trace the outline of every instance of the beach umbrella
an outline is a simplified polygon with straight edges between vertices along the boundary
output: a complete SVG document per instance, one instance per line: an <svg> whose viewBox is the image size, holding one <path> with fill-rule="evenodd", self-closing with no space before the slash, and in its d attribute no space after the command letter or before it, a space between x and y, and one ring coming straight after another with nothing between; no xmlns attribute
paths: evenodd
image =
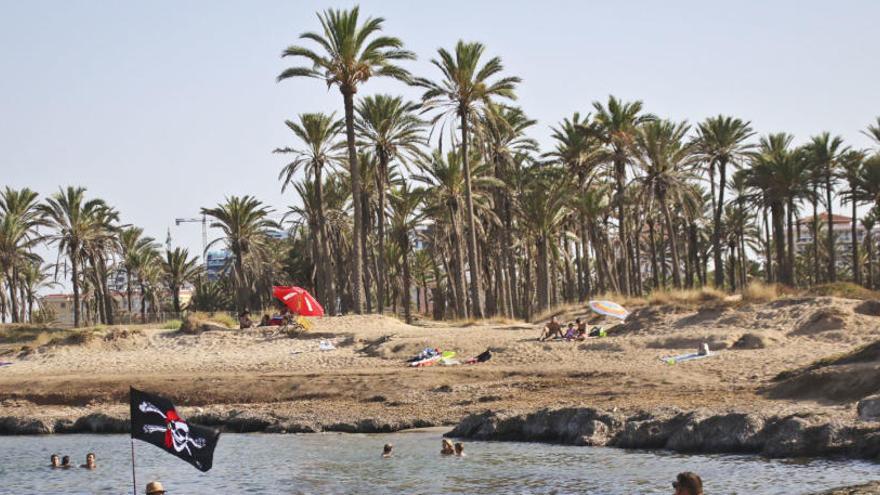
<svg viewBox="0 0 880 495"><path fill-rule="evenodd" d="M323 316L324 312L323 308L320 304L309 292L302 288L293 286L289 287L281 286L273 286L273 295L284 303L293 313L303 316Z"/></svg>
<svg viewBox="0 0 880 495"><path fill-rule="evenodd" d="M594 300L589 302L589 305L592 311L600 315L607 316L619 319L624 320L628 317L629 313L627 310L620 305L614 302L605 300Z"/></svg>

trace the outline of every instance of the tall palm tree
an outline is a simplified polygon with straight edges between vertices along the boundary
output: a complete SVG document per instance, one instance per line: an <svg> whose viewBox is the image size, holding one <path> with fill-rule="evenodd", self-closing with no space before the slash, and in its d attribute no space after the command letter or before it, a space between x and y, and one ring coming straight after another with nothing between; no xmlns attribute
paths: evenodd
<svg viewBox="0 0 880 495"><path fill-rule="evenodd" d="M846 183L848 188L844 191L841 200L849 200L851 208L851 229L850 233L853 276L853 282L861 285L861 266L859 254L859 248L857 224L857 208L859 203L870 199L868 193L861 189L860 184L861 170L866 156L865 152L853 150L846 153L840 158L840 176Z"/></svg>
<svg viewBox="0 0 880 495"><path fill-rule="evenodd" d="M681 265L677 238L669 205L669 199L677 200L679 196L692 191L684 186L694 178L690 168L694 161L692 146L683 141L690 127L684 122L677 123L665 120L659 120L644 124L640 127L635 140L636 147L639 151L639 161L645 173L640 179L648 188L656 199L665 223L672 256L672 264L671 268L674 287L679 288L683 287L680 272Z"/></svg>
<svg viewBox="0 0 880 495"><path fill-rule="evenodd" d="M405 181L401 185L391 191L390 199L391 219L391 235L398 247L401 257L402 286L404 315L407 323L412 323L411 302L412 281L410 259L412 249L411 236L420 222L422 215L419 209L425 193L421 188L410 189Z"/></svg>
<svg viewBox="0 0 880 495"><path fill-rule="evenodd" d="M130 315L132 311L132 300L133 292L132 287L135 277L138 276L139 260L142 259L142 254L144 250L155 249L156 245L153 238L148 236L143 236L143 228L131 226L126 228L121 229L119 233L119 243L122 269L124 270L126 281L126 295L128 311Z"/></svg>
<svg viewBox="0 0 880 495"><path fill-rule="evenodd" d="M80 289L82 264L85 256L85 249L93 238L100 234L101 228L98 220L102 216L101 211L110 207L101 199L87 199L85 196L86 188L69 186L55 193L39 206L39 210L44 216L52 232L46 236L49 242L57 245L58 254L66 256L71 268L71 281L74 299L74 326L79 327L81 320L81 308Z"/></svg>
<svg viewBox="0 0 880 495"><path fill-rule="evenodd" d="M28 321L34 321L34 306L39 304L38 294L40 290L58 285L52 279L49 273L52 265L44 265L41 260L25 265L21 271L21 286L24 297L22 304L26 307L26 313Z"/></svg>
<svg viewBox="0 0 880 495"><path fill-rule="evenodd" d="M224 243L232 255L232 274L236 289L236 298L237 310L241 311L245 309L251 295L249 291L252 268L246 265L245 258L252 254L257 254L266 247L269 229L278 229L277 223L268 218L272 210L254 197L246 195L242 197L236 196L228 197L224 203L212 208L202 208L201 213L214 219L209 226L220 229L223 233L221 237L210 243L209 247L219 242Z"/></svg>
<svg viewBox="0 0 880 495"><path fill-rule="evenodd" d="M325 167L331 167L343 158L338 153L343 144L337 140L343 129L345 123L336 119L335 114L308 113L299 115L299 122L288 121L284 123L305 146L301 149L285 147L274 150L274 153L292 154L294 159L281 170L279 178L282 182L282 193L291 182L294 176L300 169L304 169L307 175L313 179L315 197L314 206L314 228L311 233L313 238L318 286L317 294L327 307L330 314L335 314L336 294L333 279L333 274L324 208L323 173Z"/></svg>
<svg viewBox="0 0 880 495"><path fill-rule="evenodd" d="M500 57L493 57L481 65L481 58L486 48L480 43L458 40L453 54L442 48L438 50L439 59L432 59L431 63L441 71L443 79L437 82L422 78L416 79L416 84L424 88L423 101L427 109L441 109L442 113L435 118L435 122L449 114L460 119L460 151L465 181L465 198L468 229L468 258L471 282L470 289L473 316L481 319L484 315L480 264L477 258L476 223L472 193L469 141L471 131L470 125L476 121L482 109L488 106L493 98L517 99L514 90L520 81L519 77L502 77L492 80L504 70Z"/></svg>
<svg viewBox="0 0 880 495"><path fill-rule="evenodd" d="M623 270L618 275L621 290L626 294L632 294L630 279L634 261L630 259L632 244L629 234L626 212L625 192L627 176L627 165L631 162L633 142L639 126L656 119L655 115L643 112L643 105L642 101L626 102L609 95L607 103L596 102L592 103L596 112L592 123L586 128L609 148L608 160L613 165L612 174L616 188L615 202L617 207L618 233L623 252L622 263Z"/></svg>
<svg viewBox="0 0 880 495"><path fill-rule="evenodd" d="M45 224L38 207L38 194L27 188L16 190L7 186L0 194L0 273L5 275L9 298L11 322L16 322L21 320L24 313L24 301L20 301L17 292L20 270L27 266L40 261L39 257L32 252L33 248L42 240L36 230Z"/></svg>
<svg viewBox="0 0 880 495"><path fill-rule="evenodd" d="M287 68L277 77L278 81L296 77L308 77L322 80L329 86L337 86L343 97L349 166L351 177L352 199L354 206L354 240L360 239L363 217L361 210L361 181L355 142L354 117L354 97L360 86L373 76L386 76L405 81L410 79L409 73L393 63L397 61L414 59L416 55L403 49L402 41L394 37L380 35L384 18L367 18L363 23L359 23L359 8L355 7L350 10L338 10L330 9L318 14L323 33L305 32L299 37L318 44L323 53L304 47L293 45L284 50L282 57L306 58L313 65ZM352 267L351 276L353 305L355 313L362 313L364 300L362 281L364 261L360 249L354 249L352 255Z"/></svg>
<svg viewBox="0 0 880 495"><path fill-rule="evenodd" d="M187 283L194 283L198 278L201 273L201 267L198 256L190 257L187 249L178 247L173 250L166 251L166 257L162 264L164 282L172 296L174 311L179 313L181 311L180 300L180 290L183 285Z"/></svg>
<svg viewBox="0 0 880 495"><path fill-rule="evenodd" d="M750 122L727 116L719 115L707 119L698 125L697 130L696 145L698 153L708 165L709 178L713 202L713 225L712 242L714 262L714 283L716 287L722 287L724 280L724 267L723 263L721 237L723 226L724 197L725 193L727 176L727 166L732 165L737 168L752 147L746 141L754 135ZM717 188L717 201L714 174L717 169L719 177Z"/></svg>
<svg viewBox="0 0 880 495"><path fill-rule="evenodd" d="M836 281L836 255L833 225L833 212L832 197L841 158L848 150L844 145L841 137L837 136L832 137L827 131L817 136L814 136L806 146L807 158L815 172L823 178L826 197L827 225L828 275L830 283Z"/></svg>
<svg viewBox="0 0 880 495"><path fill-rule="evenodd" d="M377 95L364 97L357 107L357 117L355 124L359 139L358 144L372 149L378 161L376 180L379 218L377 232L377 244L380 252L384 251L385 241L386 209L386 192L390 184L390 163L395 160L407 164L423 156L421 148L426 142L424 131L425 124L416 113L419 107L416 103L404 101L401 97L386 95ZM384 312L386 275L384 256L377 256L377 300L379 313Z"/></svg>

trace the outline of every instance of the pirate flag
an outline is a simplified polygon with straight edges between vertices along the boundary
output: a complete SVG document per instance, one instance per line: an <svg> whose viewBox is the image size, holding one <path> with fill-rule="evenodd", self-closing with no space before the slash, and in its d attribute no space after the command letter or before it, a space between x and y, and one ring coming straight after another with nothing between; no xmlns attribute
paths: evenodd
<svg viewBox="0 0 880 495"><path fill-rule="evenodd" d="M178 415L172 402L164 398L130 388L131 432L132 437L154 445L190 463L203 472L212 468L213 455L220 433L219 431L206 427L189 424Z"/></svg>

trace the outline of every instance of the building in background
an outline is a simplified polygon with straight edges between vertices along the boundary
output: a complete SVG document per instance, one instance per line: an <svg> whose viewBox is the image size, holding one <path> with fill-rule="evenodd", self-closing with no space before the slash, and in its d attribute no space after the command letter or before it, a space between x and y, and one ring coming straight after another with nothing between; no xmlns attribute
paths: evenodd
<svg viewBox="0 0 880 495"><path fill-rule="evenodd" d="M851 217L840 215L832 215L832 222L836 251L842 253L846 254L851 252L852 246ZM798 252L802 252L811 248L813 243L813 235L812 231L813 219L812 215L797 220L797 227L796 244ZM819 243L827 243L827 236L828 212L823 212L818 215L819 231ZM865 231L858 222L856 232L857 242L861 243L864 239Z"/></svg>
<svg viewBox="0 0 880 495"><path fill-rule="evenodd" d="M231 256L231 252L227 249L222 249L224 250L208 252L206 256L205 265L205 270L206 276L209 281L215 281L219 279L221 275L230 269L229 263Z"/></svg>

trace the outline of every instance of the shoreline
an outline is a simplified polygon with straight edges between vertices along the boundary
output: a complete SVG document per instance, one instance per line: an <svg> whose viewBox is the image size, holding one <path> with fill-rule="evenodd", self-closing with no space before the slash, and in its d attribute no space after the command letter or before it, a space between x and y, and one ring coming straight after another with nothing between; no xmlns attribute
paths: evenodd
<svg viewBox="0 0 880 495"><path fill-rule="evenodd" d="M634 411L604 410L590 407L544 408L528 411L489 410L468 414L458 421L419 417L355 417L347 419L321 418L282 414L272 408L235 405L206 408L180 407L181 414L190 422L219 429L227 433L388 433L432 428L445 436L482 441L510 441L585 446L599 446L638 450L662 450L692 454L743 454L774 458L838 458L880 461L880 423L837 418L823 413L766 414L758 412L714 411L705 409L683 410L673 407ZM0 436L19 436L89 433L96 434L123 434L131 432L126 407L114 405L90 410L84 414L39 417L22 415L0 416Z"/></svg>

